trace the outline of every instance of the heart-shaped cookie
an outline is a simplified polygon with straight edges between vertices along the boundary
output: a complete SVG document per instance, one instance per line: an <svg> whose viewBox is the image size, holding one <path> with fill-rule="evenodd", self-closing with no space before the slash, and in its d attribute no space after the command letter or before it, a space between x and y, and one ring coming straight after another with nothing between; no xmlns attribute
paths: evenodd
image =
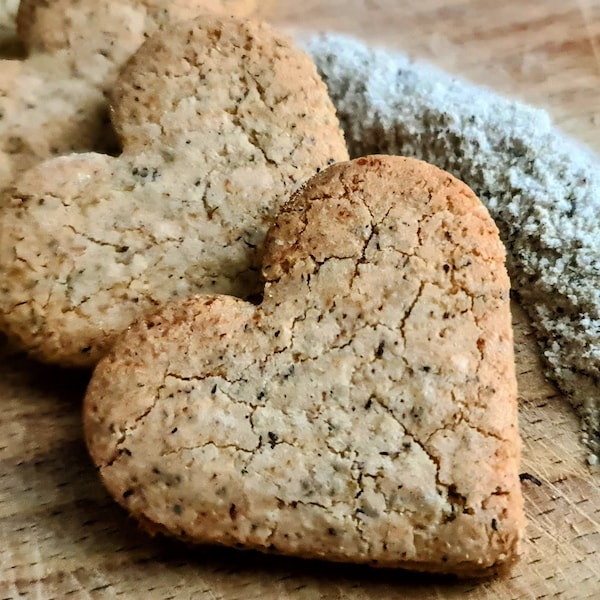
<svg viewBox="0 0 600 600"><path fill-rule="evenodd" d="M37 358L63 365L93 365L110 346L114 337L141 314L167 300L199 292L221 292L246 297L262 288L258 275L262 243L274 212L293 190L325 165L348 157L334 109L309 57L264 24L211 15L165 29L149 40L129 62L116 87L112 116L125 150L119 158L96 154L71 155L43 163L25 173L5 195L0 208L0 327Z"/></svg>
<svg viewBox="0 0 600 600"><path fill-rule="evenodd" d="M146 39L161 26L206 12L246 16L256 11L256 0L51 0L21 0L18 14L18 35L27 51L26 60L0 60L0 188L5 187L20 173L45 159L68 152L93 150L100 151L114 150L115 140L107 124L107 104L104 91L112 87L121 67Z"/></svg>
<svg viewBox="0 0 600 600"><path fill-rule="evenodd" d="M201 296L166 305L158 313L132 326L95 370L85 399L84 416L87 445L110 493L147 528L196 542L225 544L308 557L474 575L513 563L524 524L518 469L520 451L508 281L497 229L483 206L465 185L437 168L409 158L373 156L334 166L315 177L285 207L268 235L264 259L265 293L260 307L228 296Z"/></svg>

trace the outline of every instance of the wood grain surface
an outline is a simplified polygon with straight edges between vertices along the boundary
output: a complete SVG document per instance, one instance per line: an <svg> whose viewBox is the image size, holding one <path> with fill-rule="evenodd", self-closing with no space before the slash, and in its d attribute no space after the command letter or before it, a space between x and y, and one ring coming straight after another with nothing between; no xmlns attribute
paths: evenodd
<svg viewBox="0 0 600 600"><path fill-rule="evenodd" d="M148 538L105 493L87 456L81 433L80 403L88 375L41 366L22 357L0 354L0 598L78 598L325 599L522 599L562 598L574 600L600 598L600 475L589 473L578 435L578 422L565 399L545 380L535 341L521 309L513 306L520 396L520 415L524 449L522 470L538 476L541 486L525 480L523 487L529 521L525 556L507 578L482 582L459 582L445 578L281 558L215 548L189 548L168 540ZM342 0L280 0L271 17L277 25L341 31L424 58L448 70L548 109L563 129L600 152L600 0Z"/></svg>

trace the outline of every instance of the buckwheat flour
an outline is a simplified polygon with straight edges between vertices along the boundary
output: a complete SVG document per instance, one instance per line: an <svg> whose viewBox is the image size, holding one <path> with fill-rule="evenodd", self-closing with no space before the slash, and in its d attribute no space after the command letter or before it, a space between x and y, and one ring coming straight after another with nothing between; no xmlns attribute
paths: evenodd
<svg viewBox="0 0 600 600"><path fill-rule="evenodd" d="M452 77L429 66L414 63L401 54L372 49L341 35L306 37L301 41L312 55L336 105L353 156L375 153L393 153L421 158L455 174L473 188L487 206L498 225L508 251L512 284L533 321L551 376L572 401L582 418L582 435L590 450L589 461L593 466L600 460L600 162L596 156L555 130L547 114Z"/></svg>

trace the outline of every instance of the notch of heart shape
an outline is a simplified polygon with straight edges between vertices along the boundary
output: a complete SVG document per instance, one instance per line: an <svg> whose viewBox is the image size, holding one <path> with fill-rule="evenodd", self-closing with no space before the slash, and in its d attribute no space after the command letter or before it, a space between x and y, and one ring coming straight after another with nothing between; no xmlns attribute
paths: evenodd
<svg viewBox="0 0 600 600"><path fill-rule="evenodd" d="M17 16L18 34L28 56L22 60L0 60L0 189L6 187L21 172L50 157L75 151L114 151L116 143L108 125L106 91L111 88L121 67L147 37L169 23L194 17L203 12L249 16L257 11L257 0L51 0L21 0Z"/></svg>
<svg viewBox="0 0 600 600"><path fill-rule="evenodd" d="M466 186L442 170L413 159L372 156L333 166L315 177L286 204L267 235L263 261L264 297L259 306L224 295L203 295L169 303L130 328L95 369L83 406L88 448L109 491L144 527L195 542L216 543L301 556L478 576L511 564L516 559L524 522L518 473L519 451L514 357L504 249L488 212Z"/></svg>
<svg viewBox="0 0 600 600"><path fill-rule="evenodd" d="M262 23L206 15L162 30L143 45L123 70L114 92L112 119L124 149L118 158L97 154L72 155L47 161L26 172L5 194L0 209L0 328L35 357L64 366L91 366L105 353L117 335L138 316L171 298L202 292L230 293L245 298L262 288L258 276L262 243L275 211L296 187L329 163L348 159L345 143L327 91L309 57Z"/></svg>

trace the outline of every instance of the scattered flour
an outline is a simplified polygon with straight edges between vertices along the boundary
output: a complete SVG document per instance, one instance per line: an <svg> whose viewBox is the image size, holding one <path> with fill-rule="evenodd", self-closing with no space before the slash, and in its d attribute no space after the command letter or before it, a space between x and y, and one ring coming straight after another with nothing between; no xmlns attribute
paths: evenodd
<svg viewBox="0 0 600 600"><path fill-rule="evenodd" d="M348 37L337 35L315 36L296 36L311 54L327 84L344 129L352 157L378 152L418 157L450 171L470 185L487 206L498 225L509 254L508 261L513 285L532 319L552 377L568 395L582 418L582 437L590 450L589 463L597 465L600 454L600 159L555 129L547 114L459 80L429 66L414 63L401 54L369 48Z"/></svg>

